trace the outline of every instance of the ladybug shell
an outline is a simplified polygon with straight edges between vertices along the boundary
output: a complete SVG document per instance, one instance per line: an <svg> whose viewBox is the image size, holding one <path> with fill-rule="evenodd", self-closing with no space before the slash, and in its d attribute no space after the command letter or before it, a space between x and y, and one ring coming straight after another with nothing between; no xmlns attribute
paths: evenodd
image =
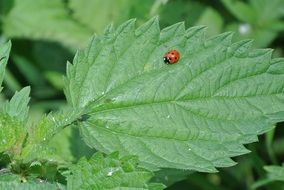
<svg viewBox="0 0 284 190"><path fill-rule="evenodd" d="M174 64L178 62L180 57L180 55L178 51L176 50L171 50L165 54L164 59L164 63L167 64Z"/></svg>

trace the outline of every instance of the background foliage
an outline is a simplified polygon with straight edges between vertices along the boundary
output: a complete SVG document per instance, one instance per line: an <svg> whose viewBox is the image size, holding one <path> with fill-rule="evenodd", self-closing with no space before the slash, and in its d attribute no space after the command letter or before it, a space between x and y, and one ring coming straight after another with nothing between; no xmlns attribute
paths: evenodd
<svg viewBox="0 0 284 190"><path fill-rule="evenodd" d="M250 0L246 1L226 0L219 1L201 0L115 0L39 0L35 1L29 0L0 0L0 42L4 42L11 38L13 45L4 80L4 88L1 97L2 102L11 98L14 93L29 85L31 86L31 95L30 110L31 116L27 122L32 124L42 119L42 114L54 110L62 109L66 106L63 93L63 81L62 77L66 72L66 60L72 61L77 49L86 45L94 33L102 34L105 28L111 23L116 26L131 18L136 18L139 26L155 15L159 15L161 28L184 20L186 27L197 25L208 25L207 37L228 31L235 31L234 41L249 38L254 39L254 47L259 48L274 48L273 57L284 57L284 0ZM211 174L195 173L187 177L187 175L177 175L174 170L168 172L168 176L161 175L165 184L173 184L167 189L250 189L259 188L275 190L283 188L283 183L274 181L274 179L282 179L273 167L263 167L267 165L281 165L284 161L284 152L283 123L279 123L275 129L260 137L260 142L246 146L253 152L245 156L234 158L238 165L230 168L220 169L219 174ZM61 133L57 134L49 145L51 147L57 147L58 154L63 155L65 160L76 162L83 156L90 158L94 151L82 143L77 128L67 128ZM26 88L18 93L28 94L30 89ZM15 113L9 106L5 107L11 114ZM80 163L87 164L87 160L81 160ZM21 118L25 119L26 115L22 113ZM174 177L182 181L175 180L171 182ZM160 178L158 173L155 178ZM50 184L51 188L55 184Z"/></svg>

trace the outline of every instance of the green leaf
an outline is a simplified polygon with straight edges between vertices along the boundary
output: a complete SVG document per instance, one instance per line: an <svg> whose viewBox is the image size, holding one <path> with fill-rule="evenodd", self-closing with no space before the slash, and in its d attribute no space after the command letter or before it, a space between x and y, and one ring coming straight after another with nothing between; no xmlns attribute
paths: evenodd
<svg viewBox="0 0 284 190"><path fill-rule="evenodd" d="M268 28L261 27L261 28L248 24L247 24L238 23L228 24L225 30L236 31L236 34L235 39L237 40L241 40L249 38L254 39L254 44L252 44L256 47L267 47L277 36L277 32L279 31L276 31L268 26Z"/></svg>
<svg viewBox="0 0 284 190"><path fill-rule="evenodd" d="M44 80L42 77L41 71L34 65L32 61L29 60L23 56L15 55L14 54L12 58L14 63L17 67L17 68L24 77L25 75L25 78L30 85L33 86L33 90L34 89L38 86L43 86L45 85ZM41 55L42 57L42 54Z"/></svg>
<svg viewBox="0 0 284 190"><path fill-rule="evenodd" d="M101 33L108 23L112 23L116 24L121 23L126 20L133 17L140 19L143 19L147 13L148 13L153 2L152 0L144 0L143 3L138 3L132 0L115 0L117 1L109 0L70 0L69 6L73 13L74 18L89 28L98 33Z"/></svg>
<svg viewBox="0 0 284 190"><path fill-rule="evenodd" d="M46 73L44 74L47 80L57 89L62 90L64 85L62 79L62 74L58 72L54 71L46 71L48 72L44 72Z"/></svg>
<svg viewBox="0 0 284 190"><path fill-rule="evenodd" d="M128 14L129 9L126 9L127 5L130 1L128 0L118 0L114 1L108 0L95 0L97 1L89 0L71 0L69 4L70 8L74 11L73 16L83 24L87 26L93 30L93 31L100 32L106 27L106 23L115 22L119 20L124 17L125 18Z"/></svg>
<svg viewBox="0 0 284 190"><path fill-rule="evenodd" d="M203 25L208 27L207 35L210 36L216 35L220 33L222 30L223 24L223 20L220 14L215 10L211 8L206 8L204 12L202 14L198 21L197 21L195 25Z"/></svg>
<svg viewBox="0 0 284 190"><path fill-rule="evenodd" d="M160 7L159 13L161 20L160 22L162 26L167 26L177 22L178 21L185 21L187 27L188 26L193 26L194 23L196 23L206 9L206 6L199 1L187 1L186 4L184 0L175 0L173 1L168 1L167 3Z"/></svg>
<svg viewBox="0 0 284 190"><path fill-rule="evenodd" d="M48 145L54 150L55 154L59 155L66 161L73 162L84 156L88 158L92 156L95 151L95 150L90 148L85 144L80 136L78 128L76 126L74 127L70 127L66 128L59 133L54 136Z"/></svg>
<svg viewBox="0 0 284 190"><path fill-rule="evenodd" d="M236 31L238 35L238 39L251 38L255 40L255 47L267 47L277 36L280 31L284 30L284 23L280 20L284 15L283 6L284 8L284 0L277 0L273 1L267 0L250 0L248 4L240 1L230 0L222 0L223 4L243 23L235 23L227 25L227 30L232 30Z"/></svg>
<svg viewBox="0 0 284 190"><path fill-rule="evenodd" d="M4 44L0 44L0 84L2 84L4 78L5 70L8 60L9 55L10 53L11 47L11 43L10 41ZM2 89L3 88L0 88L0 92Z"/></svg>
<svg viewBox="0 0 284 190"><path fill-rule="evenodd" d="M136 157L129 157L119 158L118 154L114 153L106 157L99 153L94 154L90 160L84 158L80 159L78 163L70 167L71 173L67 178L67 189L70 190L84 189L101 190L122 189L129 190L138 189L145 190L149 189L154 190L160 190L165 188L162 184L150 183L149 180L153 177L152 173L148 171L143 169L137 168L137 163L138 161Z"/></svg>
<svg viewBox="0 0 284 190"><path fill-rule="evenodd" d="M253 12L255 12L257 16L259 21L264 22L269 22L274 20L281 19L284 15L283 6L284 8L284 0L272 0L274 1L268 0L250 0L251 5L255 11Z"/></svg>
<svg viewBox="0 0 284 190"><path fill-rule="evenodd" d="M241 1L231 0L222 0L222 2L227 9L238 19L243 22L247 23L255 23L255 22L257 19L257 14L251 5Z"/></svg>
<svg viewBox="0 0 284 190"><path fill-rule="evenodd" d="M18 37L32 39L41 39L53 41L58 41L63 43L68 46L77 47L85 43L90 36L91 36L92 32L72 19L64 5L63 1L59 0L39 0L35 1L31 0L15 0L13 8L9 12L4 18L3 22L3 26L4 34L9 37Z"/></svg>
<svg viewBox="0 0 284 190"><path fill-rule="evenodd" d="M21 141L22 143L23 137L22 133L23 134L25 135L24 129L22 129L23 127L16 119L12 118L6 114L0 113L0 152L11 152L15 154L16 154L20 151L18 151L19 147L14 145L18 144L17 143L17 141Z"/></svg>
<svg viewBox="0 0 284 190"><path fill-rule="evenodd" d="M179 181L185 180L188 176L194 173L194 172L189 170L185 170L167 169L161 169L163 170L156 171L155 174L153 181L162 183L166 185L167 187L170 186ZM190 177L191 179L191 176Z"/></svg>
<svg viewBox="0 0 284 190"><path fill-rule="evenodd" d="M28 181L24 180L26 179L19 178L21 177L16 175L10 174L2 174L0 177L0 189L19 190L39 190L37 189L46 190L65 190L66 188L62 185L58 183L50 183L42 180Z"/></svg>
<svg viewBox="0 0 284 190"><path fill-rule="evenodd" d="M4 152L16 155L20 154L23 140L24 140L26 134L26 130L23 126L23 124L27 119L28 110L29 94L30 90L28 86L27 88L22 89L20 92L16 92L15 94L9 102L8 101L3 104L0 109L1 110L0 117L0 152ZM2 83L4 77L5 69L9 55L11 47L11 43L9 42L0 46L0 83Z"/></svg>
<svg viewBox="0 0 284 190"><path fill-rule="evenodd" d="M28 137L22 152L18 159L22 159L25 162L30 162L34 160L41 160L45 161L46 160L52 162L65 163L64 156L58 155L56 154L57 150L53 149L57 147L48 146L50 142L54 137L54 136L64 129L66 127L76 123L78 120L83 118L82 113L78 110L65 109L59 112L49 114L43 117L37 124L30 127L28 133ZM59 148L60 150L60 145Z"/></svg>
<svg viewBox="0 0 284 190"><path fill-rule="evenodd" d="M28 115L28 111L29 109L28 104L30 99L29 96L30 91L30 87L25 87L20 91L15 93L15 94L10 101L5 103L3 106L3 112L7 114L11 117L13 117L17 119L19 121L23 122L27 121Z"/></svg>
<svg viewBox="0 0 284 190"><path fill-rule="evenodd" d="M6 88L8 89L12 92L13 92L17 91L21 89L21 85L12 72L7 68L6 68L4 80L5 84L6 84Z"/></svg>
<svg viewBox="0 0 284 190"><path fill-rule="evenodd" d="M275 181L283 181L284 183L284 166L280 167L282 166L265 166L264 168L268 173L268 178Z"/></svg>
<svg viewBox="0 0 284 190"><path fill-rule="evenodd" d="M150 15L152 16L157 15L158 11L162 5L164 5L168 3L168 0L155 0L155 1L152 6L151 8Z"/></svg>
<svg viewBox="0 0 284 190"><path fill-rule="evenodd" d="M88 145L106 153L118 151L125 155L137 155L144 165L155 168L171 168L209 172L216 172L215 167L227 167L236 164L229 158L250 152L242 145L257 141L257 135L264 133L273 128L275 123L284 120L284 74L268 72L275 62L271 58L272 50L256 50L250 49L251 41L247 40L231 44L232 33L224 33L209 39L205 39L205 27L195 27L185 30L183 23L178 23L160 31L158 21L156 17L136 29L134 19L123 24L116 30L108 28L103 36L94 37L89 47L76 53L73 64L68 63L65 93L69 104L78 110L82 109L89 118L80 124L80 128L83 138ZM177 49L180 53L181 57L179 62L173 65L167 65L163 63L163 57L169 49Z"/></svg>

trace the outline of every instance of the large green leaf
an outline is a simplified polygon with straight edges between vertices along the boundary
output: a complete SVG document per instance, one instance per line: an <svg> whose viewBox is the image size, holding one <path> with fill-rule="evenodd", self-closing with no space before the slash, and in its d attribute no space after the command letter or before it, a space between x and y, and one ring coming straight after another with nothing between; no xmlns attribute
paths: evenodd
<svg viewBox="0 0 284 190"><path fill-rule="evenodd" d="M129 157L119 158L117 153L115 153L105 157L100 153L95 154L89 161L84 158L80 159L79 162L71 167L71 174L67 178L67 190L75 190L80 189L85 190L89 189L96 190L114 190L118 189L129 190L137 189L142 190L160 190L164 188L163 184L151 183L149 181L152 177L152 173L143 169L137 168L137 158L133 157Z"/></svg>
<svg viewBox="0 0 284 190"><path fill-rule="evenodd" d="M106 153L114 151L119 151L124 155L130 154L137 155L144 165L162 168L172 168L210 172L216 172L215 167L227 167L236 164L229 158L250 152L242 145L257 141L257 136L271 129L277 121L284 121L284 59L271 59L271 50L256 50L250 49L251 44L249 40L231 43L232 33L225 33L209 39L205 38L205 28L196 26L185 31L184 23L178 23L160 31L158 20L154 18L136 30L134 20L127 21L116 30L109 27L103 36L95 37L88 48L77 53L73 64L68 64L65 93L69 104L79 110L84 108L88 119L82 123L80 128L84 139L88 145ZM167 65L163 63L163 55L170 49L176 49L180 51L181 57L179 62L174 65Z"/></svg>
<svg viewBox="0 0 284 190"><path fill-rule="evenodd" d="M15 0L12 8L9 12L4 18L3 23L3 28L4 34L10 37L19 37L31 39L41 39L61 42L69 46L77 47L85 43L92 33L92 32L72 19L64 5L63 1L59 0L39 0L35 1L31 0Z"/></svg>

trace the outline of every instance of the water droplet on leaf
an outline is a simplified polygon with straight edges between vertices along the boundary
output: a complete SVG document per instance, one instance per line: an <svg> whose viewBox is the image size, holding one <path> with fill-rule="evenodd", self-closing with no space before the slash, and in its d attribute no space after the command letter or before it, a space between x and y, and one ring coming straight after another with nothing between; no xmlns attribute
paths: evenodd
<svg viewBox="0 0 284 190"><path fill-rule="evenodd" d="M245 24L241 24L240 23L239 28L238 30L240 34L245 35L250 33L251 31L251 26L249 24L243 23Z"/></svg>

